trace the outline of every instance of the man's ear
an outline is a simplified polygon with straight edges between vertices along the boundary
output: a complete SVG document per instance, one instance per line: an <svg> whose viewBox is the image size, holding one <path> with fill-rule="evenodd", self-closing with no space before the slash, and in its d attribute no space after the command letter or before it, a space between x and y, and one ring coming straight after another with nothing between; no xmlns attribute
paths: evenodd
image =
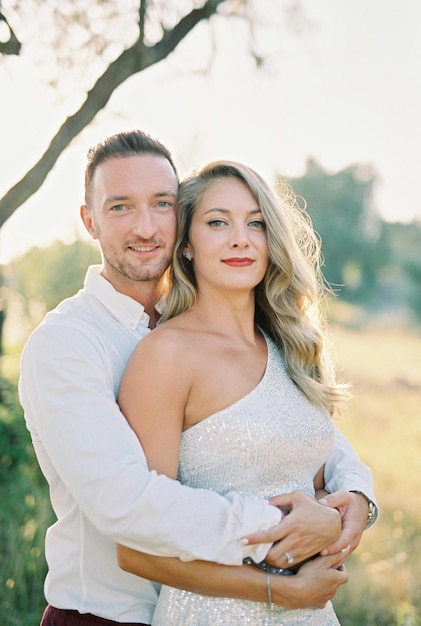
<svg viewBox="0 0 421 626"><path fill-rule="evenodd" d="M92 217L91 213L88 208L84 203L80 208L80 215L85 227L93 239L97 239L98 237Z"/></svg>

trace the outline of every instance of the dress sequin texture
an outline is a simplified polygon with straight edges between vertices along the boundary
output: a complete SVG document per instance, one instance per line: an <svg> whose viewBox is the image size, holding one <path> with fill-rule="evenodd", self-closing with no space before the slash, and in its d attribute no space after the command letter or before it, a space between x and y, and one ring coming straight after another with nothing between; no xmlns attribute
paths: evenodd
<svg viewBox="0 0 421 626"><path fill-rule="evenodd" d="M201 421L183 433L180 453L179 480L185 484L213 490L223 494L234 491L247 498L266 498L295 490L314 495L313 477L324 462L333 444L334 430L330 417L311 405L290 379L286 371L282 352L267 335L268 359L265 373L259 384L248 394L230 406ZM152 626L273 626L333 626L339 624L330 602L324 609L285 610L273 605L271 611L267 603L205 596L163 586L154 615Z"/></svg>

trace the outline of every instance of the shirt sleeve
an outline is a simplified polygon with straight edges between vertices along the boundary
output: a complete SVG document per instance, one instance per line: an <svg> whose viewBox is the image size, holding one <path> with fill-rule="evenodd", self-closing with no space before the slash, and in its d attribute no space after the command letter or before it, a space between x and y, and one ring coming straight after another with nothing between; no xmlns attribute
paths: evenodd
<svg viewBox="0 0 421 626"><path fill-rule="evenodd" d="M242 500L235 492L223 497L211 491L190 488L148 469L145 456L137 438L117 406L108 360L109 356L89 334L89 329L84 333L78 328L40 326L27 343L22 356L19 389L21 400L40 466L49 483L52 505L59 519L63 519L76 506L100 532L116 541L138 550L155 555L178 557L183 560L201 559L234 565L240 565L244 557L250 555L258 561L265 557L260 546L260 555L241 546L241 538L255 531L267 529L281 520L281 512L264 500Z"/></svg>
<svg viewBox="0 0 421 626"><path fill-rule="evenodd" d="M325 464L325 487L329 494L339 490L354 491L358 491L362 493L377 506L375 496L371 469L361 461L356 453L343 433L335 426L335 437L334 446Z"/></svg>

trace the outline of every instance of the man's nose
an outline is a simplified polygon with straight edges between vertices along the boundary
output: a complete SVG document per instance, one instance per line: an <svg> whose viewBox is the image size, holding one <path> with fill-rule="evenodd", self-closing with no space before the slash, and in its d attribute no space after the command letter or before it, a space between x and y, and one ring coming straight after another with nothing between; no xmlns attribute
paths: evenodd
<svg viewBox="0 0 421 626"><path fill-rule="evenodd" d="M134 234L135 234L143 239L149 239L153 238L156 233L158 229L155 217L153 213L148 207L142 207L137 209L134 216L133 228L132 229Z"/></svg>

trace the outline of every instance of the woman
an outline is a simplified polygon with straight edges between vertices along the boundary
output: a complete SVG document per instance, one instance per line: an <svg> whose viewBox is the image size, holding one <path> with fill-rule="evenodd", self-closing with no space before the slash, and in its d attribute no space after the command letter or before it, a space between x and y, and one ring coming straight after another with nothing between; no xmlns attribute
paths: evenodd
<svg viewBox="0 0 421 626"><path fill-rule="evenodd" d="M300 210L282 204L258 174L242 164L221 161L210 164L182 181L178 204L179 233L174 256L172 285L164 318L165 323L141 341L130 360L120 388L119 404L143 445L150 467L195 487L203 487L225 493L234 490L245 497L266 498L296 490L312 495L323 486L323 464L333 443L334 432L331 416L346 390L335 384L327 367L320 318L320 305L324 289L319 267L319 245L312 228ZM305 624L329 626L339 623L329 602L324 609L301 609L288 611L274 605L233 599L208 597L163 586L152 625L171 624ZM156 380L162 380L162 386L156 387Z"/></svg>

